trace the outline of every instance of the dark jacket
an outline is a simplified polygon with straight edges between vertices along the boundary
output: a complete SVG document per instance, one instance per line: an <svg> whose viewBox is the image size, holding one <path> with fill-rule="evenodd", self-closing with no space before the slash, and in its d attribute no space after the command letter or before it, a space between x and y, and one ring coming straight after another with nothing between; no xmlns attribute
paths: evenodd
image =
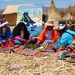
<svg viewBox="0 0 75 75"><path fill-rule="evenodd" d="M1 42L4 38L8 39L11 39L12 38L12 34L10 29L8 25L6 28L6 31L4 37L3 35L2 28L0 28L0 40Z"/></svg>
<svg viewBox="0 0 75 75"><path fill-rule="evenodd" d="M30 35L29 31L28 31L26 26L23 22L19 22L15 27L13 30L12 35L13 33L13 37L20 36L22 34L20 33L21 27L24 27L24 35L23 39L24 39L28 40Z"/></svg>

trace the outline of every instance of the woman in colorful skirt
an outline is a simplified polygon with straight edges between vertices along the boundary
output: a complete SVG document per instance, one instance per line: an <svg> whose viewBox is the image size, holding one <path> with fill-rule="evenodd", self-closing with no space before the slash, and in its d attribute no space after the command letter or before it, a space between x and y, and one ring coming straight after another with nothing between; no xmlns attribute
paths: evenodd
<svg viewBox="0 0 75 75"><path fill-rule="evenodd" d="M14 46L14 39L12 38L12 34L10 29L9 24L4 18L1 18L0 21L0 46L5 48L9 47Z"/></svg>

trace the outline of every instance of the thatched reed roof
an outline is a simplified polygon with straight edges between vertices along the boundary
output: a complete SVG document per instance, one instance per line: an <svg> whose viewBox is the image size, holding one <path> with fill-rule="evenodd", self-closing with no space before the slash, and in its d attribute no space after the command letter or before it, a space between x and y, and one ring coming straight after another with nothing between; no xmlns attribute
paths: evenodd
<svg viewBox="0 0 75 75"><path fill-rule="evenodd" d="M73 19L73 16L71 14L70 9L67 9L67 11L63 18L64 20L68 20Z"/></svg>
<svg viewBox="0 0 75 75"><path fill-rule="evenodd" d="M48 21L52 20L55 21L59 21L61 18L61 16L56 8L54 4L54 0L51 0L51 2L48 13Z"/></svg>
<svg viewBox="0 0 75 75"><path fill-rule="evenodd" d="M5 15L3 14L8 14L17 13L18 11L18 7L22 5L8 5L2 14ZM32 5L30 4L22 4L25 5Z"/></svg>
<svg viewBox="0 0 75 75"><path fill-rule="evenodd" d="M17 13L18 9L18 5L11 5L7 6L8 7L4 10L3 14L6 14Z"/></svg>

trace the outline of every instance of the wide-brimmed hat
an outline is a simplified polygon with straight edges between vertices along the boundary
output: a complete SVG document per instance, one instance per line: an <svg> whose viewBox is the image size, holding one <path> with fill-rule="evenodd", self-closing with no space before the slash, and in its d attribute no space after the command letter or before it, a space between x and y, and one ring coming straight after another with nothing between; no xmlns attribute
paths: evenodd
<svg viewBox="0 0 75 75"><path fill-rule="evenodd" d="M7 25L8 25L8 22L4 19L0 19L0 27Z"/></svg>
<svg viewBox="0 0 75 75"><path fill-rule="evenodd" d="M58 26L59 30L61 30L65 28L67 23L66 21L59 21Z"/></svg>
<svg viewBox="0 0 75 75"><path fill-rule="evenodd" d="M54 27L54 22L52 21L47 22L45 23L45 27L49 26Z"/></svg>

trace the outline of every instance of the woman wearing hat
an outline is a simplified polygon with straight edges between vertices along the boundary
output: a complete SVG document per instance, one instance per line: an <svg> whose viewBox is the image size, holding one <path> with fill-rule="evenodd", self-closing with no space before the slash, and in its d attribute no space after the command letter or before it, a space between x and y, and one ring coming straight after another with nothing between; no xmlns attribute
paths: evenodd
<svg viewBox="0 0 75 75"><path fill-rule="evenodd" d="M73 36L75 35L75 30L71 29L73 30L67 28L67 26L66 21L60 21L59 24L59 29L60 37L56 43L56 47L58 48L62 47L60 46L67 47L69 45L71 45L73 40Z"/></svg>
<svg viewBox="0 0 75 75"><path fill-rule="evenodd" d="M9 26L7 25L9 25L7 21L6 20L2 18L1 20L0 18L0 45L4 47L5 48L7 48L10 44L10 46L14 46L14 40L12 38L12 34Z"/></svg>
<svg viewBox="0 0 75 75"><path fill-rule="evenodd" d="M42 31L38 37L38 41L37 41L36 45L38 45L45 41L48 42L52 42L53 40L53 42L57 41L57 40L59 36L59 35L57 31L53 29L54 25L54 23L55 22L51 21L50 22L45 24L45 27Z"/></svg>

